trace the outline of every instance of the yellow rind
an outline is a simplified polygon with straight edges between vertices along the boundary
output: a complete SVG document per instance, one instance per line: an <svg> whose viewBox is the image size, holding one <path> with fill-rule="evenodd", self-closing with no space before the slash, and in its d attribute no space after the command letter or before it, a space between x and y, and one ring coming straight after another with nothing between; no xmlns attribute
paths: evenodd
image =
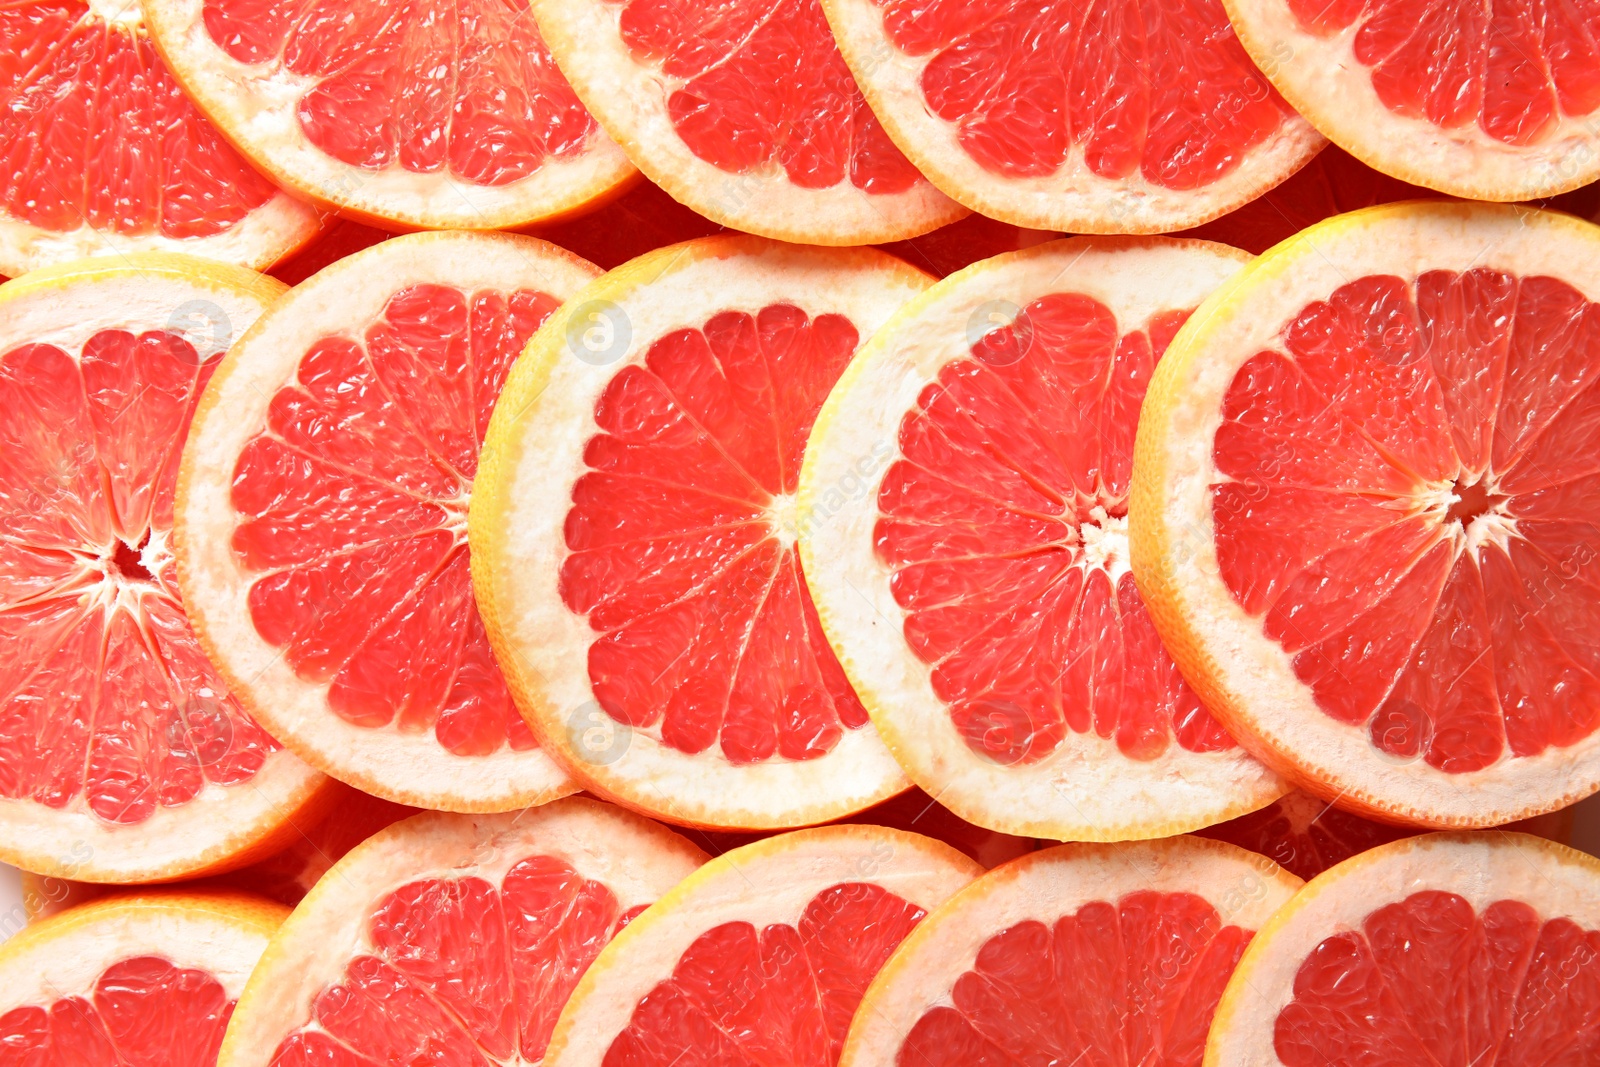
<svg viewBox="0 0 1600 1067"><path fill-rule="evenodd" d="M32 922L0 946L0 972L11 959L36 945L45 944L65 934L115 918L120 914L159 909L176 911L184 914L205 913L219 917L234 925L270 938L290 913L290 909L279 903L241 891L198 891L173 889L126 892L78 905L48 918Z"/></svg>

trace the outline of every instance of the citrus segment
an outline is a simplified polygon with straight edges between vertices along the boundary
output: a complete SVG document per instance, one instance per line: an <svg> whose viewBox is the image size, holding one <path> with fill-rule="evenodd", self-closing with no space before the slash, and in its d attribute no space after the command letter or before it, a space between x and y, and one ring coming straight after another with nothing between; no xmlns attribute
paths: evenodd
<svg viewBox="0 0 1600 1067"><path fill-rule="evenodd" d="M1298 887L1300 881L1262 858L1227 845L1183 837L1149 844L1057 847L1012 861L985 875L951 898L906 939L865 995L839 1062L842 1067L1070 1062L1198 1067L1214 1010L1230 975L1254 932Z"/></svg>
<svg viewBox="0 0 1600 1067"><path fill-rule="evenodd" d="M523 812L494 816L420 815L382 831L347 855L309 895L273 944L242 1000L219 1063L231 1066L410 1062L425 1052L452 1062L487 1064L539 1063L566 997L609 939L705 859L696 848L655 824L594 801L568 799Z"/></svg>
<svg viewBox="0 0 1600 1067"><path fill-rule="evenodd" d="M331 267L301 286L235 350L198 415L181 490L183 573L218 665L284 741L333 774L396 802L471 810L506 810L565 787L519 716L490 650L470 585L465 519L483 433L510 364L534 329L594 271L589 265L533 239L446 234L388 241Z"/></svg>
<svg viewBox="0 0 1600 1067"><path fill-rule="evenodd" d="M620 152L606 139L559 74L527 9L506 0L480 0L450 5L418 0L397 7L363 3L262 3L258 0L151 0L146 14L159 47L186 91L256 165L302 194L361 217L409 226L491 228L521 225L568 214L613 191L632 172Z"/></svg>
<svg viewBox="0 0 1600 1067"><path fill-rule="evenodd" d="M1327 4L1294 0L1224 0L1241 41L1287 99L1327 136L1376 168L1401 179L1460 196L1494 200L1524 200L1576 188L1595 179L1593 114L1600 105L1600 75L1595 74L1600 13L1587 4L1499 4L1465 7L1445 3L1407 4L1384 0Z"/></svg>
<svg viewBox="0 0 1600 1067"><path fill-rule="evenodd" d="M608 945L575 990L556 1027L544 1062L551 1067L644 1067L693 1061L833 1067L864 991L886 959L925 915L979 872L967 859L932 840L884 828L839 826L785 834L738 849L712 861L672 891Z"/></svg>
<svg viewBox="0 0 1600 1067"><path fill-rule="evenodd" d="M585 786L618 801L687 825L753 829L826 821L868 806L904 787L821 632L794 545L794 496L806 437L823 399L861 340L928 280L880 252L799 249L748 237L706 238L647 254L596 281L536 336L495 411L472 517L477 586L496 653L538 735Z"/></svg>
<svg viewBox="0 0 1600 1067"><path fill-rule="evenodd" d="M0 440L10 460L0 478L0 504L7 533L0 545L0 628L12 653L0 669L0 852L25 868L59 874L73 859L60 854L63 839L81 838L94 852L76 878L116 881L179 875L231 861L270 840L317 791L322 780L279 748L229 692L203 653L187 618L171 551L175 471L195 406L226 345L282 291L279 285L252 272L177 256L148 253L123 261L95 261L33 273L0 289L7 325L0 343Z"/></svg>
<svg viewBox="0 0 1600 1067"><path fill-rule="evenodd" d="M21 0L0 12L0 172L0 271L10 275L90 255L156 250L181 251L258 268L267 266L314 235L316 220L310 209L286 196L245 162L182 93L152 46L138 13L72 0Z"/></svg>
<svg viewBox="0 0 1600 1067"><path fill-rule="evenodd" d="M212 1067L235 1004L246 978L288 909L240 894L170 893L116 897L77 908L28 928L0 949L0 1046L10 1063L169 1064L175 1067Z"/></svg>
<svg viewBox="0 0 1600 1067"><path fill-rule="evenodd" d="M1206 1064L1245 1062L1300 1067L1334 1058L1339 1061L1500 1064L1581 1063L1600 1052L1600 1035L1591 1021L1600 997L1600 933L1595 933L1594 889L1600 872L1592 858L1524 834L1426 835L1382 847L1341 864L1315 880L1261 931L1242 961L1222 1000L1207 1052Z"/></svg>
<svg viewBox="0 0 1600 1067"><path fill-rule="evenodd" d="M991 829L1054 838L1154 836L1207 824L1269 803L1279 788L1272 775L1238 750L1163 651L1127 565L1126 514L1134 426L1150 371L1192 307L1248 257L1222 246L1167 240L1125 242L1078 239L996 257L954 275L911 304L872 341L826 405L813 434L799 498L801 545L824 626L888 745L919 784L962 817Z"/></svg>
<svg viewBox="0 0 1600 1067"><path fill-rule="evenodd" d="M1595 405L1590 353L1600 341L1600 314L1585 294L1593 284L1581 264L1600 231L1562 216L1483 208L1399 205L1333 219L1266 257L1198 316L1175 344L1179 359L1151 389L1156 419L1140 429L1146 515L1135 514L1135 560L1180 662L1232 727L1322 795L1424 823L1491 824L1549 809L1587 790L1596 773L1583 767L1600 714L1586 605L1593 601L1582 567L1586 427ZM1272 288L1292 264L1324 263L1284 290ZM1176 567L1200 577L1191 597L1170 584ZM1543 255L1510 237L1525 227L1549 242ZM1219 646L1244 631L1250 653L1226 655ZM1191 486L1204 486L1202 511L1190 511ZM1257 650L1274 665L1263 675Z"/></svg>
<svg viewBox="0 0 1600 1067"><path fill-rule="evenodd" d="M1156 9L1123 2L1092 8L1029 5L1000 0L977 4L920 4L894 0L827 0L825 5L847 61L891 136L942 190L973 209L1016 224L1080 232L1159 232L1198 224L1248 201L1289 176L1318 150L1321 140L1287 105L1247 57L1216 0L1193 0Z"/></svg>
<svg viewBox="0 0 1600 1067"><path fill-rule="evenodd" d="M696 211L725 225L780 239L828 244L856 244L899 239L930 230L963 214L961 208L938 193L895 147L864 100L834 43L819 0L784 0L773 6L743 0L718 6L665 0L587 0L581 3L539 3L534 7L555 56L587 105L653 181Z"/></svg>

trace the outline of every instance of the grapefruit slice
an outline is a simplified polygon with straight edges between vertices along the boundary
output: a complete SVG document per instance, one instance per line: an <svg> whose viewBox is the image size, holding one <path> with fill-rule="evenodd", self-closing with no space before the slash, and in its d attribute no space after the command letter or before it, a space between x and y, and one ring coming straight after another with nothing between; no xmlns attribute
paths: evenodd
<svg viewBox="0 0 1600 1067"><path fill-rule="evenodd" d="M654 182L700 214L727 226L783 240L830 245L863 244L903 239L935 228L965 213L927 181L891 142L863 98L833 41L819 0L739 0L715 4L684 0L539 0L532 5L555 58L588 108Z"/></svg>
<svg viewBox="0 0 1600 1067"><path fill-rule="evenodd" d="M1326 142L1273 91L1235 38L1219 0L1183 0L1157 9L1129 0L1097 5L1040 5L1019 0L822 0L845 60L890 137L940 189L972 210L1022 226L1082 233L1155 233L1192 227L1247 202L1289 177Z"/></svg>
<svg viewBox="0 0 1600 1067"><path fill-rule="evenodd" d="M1326 136L1377 169L1408 182L1467 198L1504 201L1527 200L1576 188L1600 177L1600 44L1600 10L1590 3L1468 4L1382 0L1223 0L1241 42L1288 101Z"/></svg>
<svg viewBox="0 0 1600 1067"><path fill-rule="evenodd" d="M798 831L745 846L710 862L670 892L612 941L579 983L557 1023L544 1063L545 1067L653 1067L700 1063L833 1067L861 996L884 961L923 917L982 872L953 849L918 835L876 827L837 826Z"/></svg>
<svg viewBox="0 0 1600 1067"><path fill-rule="evenodd" d="M256 724L206 661L178 588L170 541L177 462L194 407L223 350L282 292L282 285L244 269L167 253L142 253L44 269L0 286L0 558L0 628L7 652L0 666L0 859L28 870L91 881L163 880L245 863L284 846L295 822L317 811L326 780L284 750Z"/></svg>
<svg viewBox="0 0 1600 1067"><path fill-rule="evenodd" d="M931 279L880 251L803 248L733 234L674 245L640 257L594 282L534 338L496 407L471 517L475 581L492 641L524 713L549 749L585 787L625 805L682 824L713 828L768 829L830 821L888 798L908 784L879 741L820 630L794 546L793 497L807 433L826 394L860 343Z"/></svg>
<svg viewBox="0 0 1600 1067"><path fill-rule="evenodd" d="M1600 861L1560 845L1518 833L1430 834L1385 845L1340 864L1313 881L1262 928L1243 956L1218 1006L1204 1061L1209 1067L1237 1064L1285 1067L1348 1063L1522 1067L1592 1063L1600 1059Z"/></svg>
<svg viewBox="0 0 1600 1067"><path fill-rule="evenodd" d="M611 937L701 864L706 857L675 834L647 820L593 800L570 798L522 812L483 816L424 813L384 830L345 856L311 892L272 941L238 1004L217 1067L355 1067L368 1064L539 1064L566 997Z"/></svg>
<svg viewBox="0 0 1600 1067"><path fill-rule="evenodd" d="M1277 777L1237 747L1197 699L1159 644L1127 567L1126 504L1135 420L1152 367L1191 309L1250 257L1226 246L1172 239L1078 238L995 257L955 274L907 305L865 348L823 407L808 447L797 507L803 560L824 629L886 744L917 784L970 823L1023 836L1089 841L1167 836L1270 804L1285 789Z"/></svg>
<svg viewBox="0 0 1600 1067"><path fill-rule="evenodd" d="M186 99L151 44L136 4L97 0L10 0L0 11L0 274L15 276L36 268L89 256L160 250L188 253L262 269L311 238L318 227L315 213L258 173L225 142L207 118Z"/></svg>
<svg viewBox="0 0 1600 1067"><path fill-rule="evenodd" d="M1212 1014L1240 955L1254 934L1302 883L1261 857L1219 842L1182 836L1161 842L1108 845L1062 845L1004 864L956 894L907 937L866 991L838 1067L960 1067L1034 1063L1150 1064L1165 1067L1199 1067Z"/></svg>
<svg viewBox="0 0 1600 1067"><path fill-rule="evenodd" d="M538 324L598 272L589 264L534 238L458 232L397 237L344 259L297 287L232 348L199 407L179 478L177 535L180 577L201 639L232 689L276 737L332 776L397 803L449 810L508 810L547 800L572 788L530 735L492 658L470 587L465 521L482 435L506 371Z"/></svg>
<svg viewBox="0 0 1600 1067"><path fill-rule="evenodd" d="M1562 807L1600 788L1600 692L1592 509L1600 338L1600 228L1560 214L1484 205L1411 203L1369 208L1315 226L1247 267L1195 314L1157 370L1140 421L1133 485L1132 564L1157 626L1185 675L1234 736L1312 793L1359 812L1423 826L1488 826Z"/></svg>
<svg viewBox="0 0 1600 1067"><path fill-rule="evenodd" d="M289 909L242 894L168 892L120 896L80 907L27 928L0 947L0 1059L16 1065L162 1064L171 1067L212 1067L235 1004L249 974Z"/></svg>
<svg viewBox="0 0 1600 1067"><path fill-rule="evenodd" d="M146 0L143 11L156 45L185 91L244 154L286 188L362 221L413 228L495 229L524 226L578 212L620 192L635 173L619 148L597 127L555 67L526 6L513 0L408 0L397 4L358 0Z"/></svg>

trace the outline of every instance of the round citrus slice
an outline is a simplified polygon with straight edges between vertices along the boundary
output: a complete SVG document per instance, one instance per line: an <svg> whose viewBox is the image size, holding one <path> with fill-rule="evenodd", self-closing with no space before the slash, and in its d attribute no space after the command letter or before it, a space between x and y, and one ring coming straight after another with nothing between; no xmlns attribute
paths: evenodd
<svg viewBox="0 0 1600 1067"><path fill-rule="evenodd" d="M88 256L159 250L183 252L262 269L311 238L318 228L314 210L285 194L238 155L203 114L185 98L148 38L137 4L102 0L11 0L0 9L0 274L11 275Z"/></svg>
<svg viewBox="0 0 1600 1067"><path fill-rule="evenodd" d="M650 178L682 203L723 225L783 240L836 246L897 240L931 230L966 213L929 183L892 143L867 105L835 45L819 0L737 0L720 3L649 0L537 0L533 6L551 50L584 103Z"/></svg>
<svg viewBox="0 0 1600 1067"><path fill-rule="evenodd" d="M598 272L589 264L534 238L455 232L394 238L342 260L295 288L233 347L199 406L179 477L177 538L180 576L201 640L232 689L277 738L335 777L397 803L448 810L501 811L537 803L571 790L517 713L481 626L470 583L465 519L483 433L507 370L539 323Z"/></svg>
<svg viewBox="0 0 1600 1067"><path fill-rule="evenodd" d="M191 414L223 351L284 289L252 271L168 253L141 253L44 269L0 286L0 540L0 630L7 652L0 664L0 859L32 871L90 881L159 881L245 863L284 846L297 818L311 816L327 781L284 750L255 723L209 664L187 618L171 551L174 481Z"/></svg>
<svg viewBox="0 0 1600 1067"><path fill-rule="evenodd" d="M492 229L524 226L581 211L619 192L635 172L619 148L599 129L557 70L526 5L510 0L405 0L399 4L367 0L146 0L143 9L157 47L187 94L243 153L286 188L359 219L416 228Z"/></svg>
<svg viewBox="0 0 1600 1067"><path fill-rule="evenodd" d="M1498 832L1479 834L1429 834L1380 847L1340 864L1313 881L1263 927L1242 957L1217 1009L1204 1060L1208 1066L1309 1067L1340 1063L1521 1067L1600 1063L1600 861L1533 836Z"/></svg>
<svg viewBox="0 0 1600 1067"><path fill-rule="evenodd" d="M1154 233L1191 227L1242 205L1289 177L1326 142L1284 102L1254 66L1235 37L1219 0L1180 0L1157 9L1129 0L1093 5L1041 5L1020 0L822 0L841 50L867 99L895 143L942 191L975 211L1022 226L1085 233Z"/></svg>
<svg viewBox="0 0 1600 1067"><path fill-rule="evenodd" d="M1600 173L1600 9L1590 3L1420 4L1397 0L1223 0L1241 42L1287 100L1329 138L1375 168L1408 182L1473 199L1511 201L1551 195L1592 182Z"/></svg>
<svg viewBox="0 0 1600 1067"><path fill-rule="evenodd" d="M915 834L868 826L834 826L793 832L748 845L709 862L642 915L607 947L578 985L555 1028L544 1063L548 1067L667 1067L689 1063L833 1067L862 994L886 959L923 917L981 873L981 868L947 846Z"/></svg>
<svg viewBox="0 0 1600 1067"><path fill-rule="evenodd" d="M1589 445L1600 407L1599 228L1560 214L1484 205L1411 203L1367 209L1321 223L1247 267L1195 314L1155 373L1139 427L1132 519L1133 564L1153 617L1185 675L1238 739L1307 789L1344 807L1422 826L1493 826L1563 806L1600 788L1600 670L1596 579L1587 565L1600 543L1592 518L1599 451Z"/></svg>
<svg viewBox="0 0 1600 1067"><path fill-rule="evenodd" d="M702 853L660 825L594 800L570 798L521 812L482 816L424 813L382 831L345 856L310 893L273 940L240 1000L218 1063L220 1067L292 1067L430 1063L497 1065L539 1064L567 995L610 939L706 860Z"/></svg>
<svg viewBox="0 0 1600 1067"><path fill-rule="evenodd" d="M1217 1001L1251 937L1302 883L1261 857L1219 842L1181 836L1167 841L1130 844L1059 846L1006 863L957 893L908 936L866 991L838 1067L998 1067L1009 1064L1150 1064L1165 1067L1198 1067Z"/></svg>
<svg viewBox="0 0 1600 1067"><path fill-rule="evenodd" d="M213 1067L234 1006L255 964L289 909L241 894L168 892L121 896L83 906L31 926L0 947L0 1059L18 1065L162 1064L171 1067Z"/></svg>
<svg viewBox="0 0 1600 1067"><path fill-rule="evenodd" d="M1277 777L1237 747L1202 705L1160 645L1127 566L1126 504L1135 421L1152 368L1191 309L1250 257L1225 246L1164 238L1077 238L995 257L953 275L909 304L862 350L822 410L808 446L797 507L802 557L824 629L884 741L916 783L968 822L1023 836L1086 841L1157 837L1190 830L1266 805L1284 790Z"/></svg>
<svg viewBox="0 0 1600 1067"><path fill-rule="evenodd" d="M931 279L878 251L801 248L733 234L663 248L613 270L581 293L533 339L495 411L471 516L475 580L491 639L525 715L549 749L584 786L625 805L680 823L714 828L763 829L829 821L884 800L908 784L878 739L819 627L795 548L794 495L807 434L828 391L863 340Z"/></svg>

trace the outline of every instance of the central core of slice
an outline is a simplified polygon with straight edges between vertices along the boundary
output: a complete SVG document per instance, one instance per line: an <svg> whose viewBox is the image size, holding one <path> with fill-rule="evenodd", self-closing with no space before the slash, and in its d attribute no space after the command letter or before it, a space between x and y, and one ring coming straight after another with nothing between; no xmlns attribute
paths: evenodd
<svg viewBox="0 0 1600 1067"><path fill-rule="evenodd" d="M1245 361L1228 389L1212 453L1220 478L1211 491L1218 565L1230 592L1289 656L1295 673L1329 717L1366 731L1373 747L1390 758L1415 759L1447 773L1463 773L1580 742L1600 725L1600 583L1592 564L1600 536L1600 308L1561 280L1476 270L1358 278L1301 310L1282 330L1278 345Z"/></svg>
<svg viewBox="0 0 1600 1067"><path fill-rule="evenodd" d="M155 579L152 571L145 565L144 555L150 544L150 534L147 532L137 545L121 539L116 540L109 560L108 575L126 581L151 582Z"/></svg>
<svg viewBox="0 0 1600 1067"><path fill-rule="evenodd" d="M904 615L904 639L929 669L934 692L947 703L953 724L974 752L1004 764L1041 760L1065 743L1069 731L1113 741L1122 756L1154 760L1173 743L1192 753L1233 748L1233 743L1190 690L1159 642L1129 570L1126 515L1136 417L1154 365L1189 312L1173 309L1126 328L1105 304L1084 295L1058 292L1038 299L972 346L971 356L950 361L922 392L899 426L899 453L878 490L875 547Z"/></svg>
<svg viewBox="0 0 1600 1067"><path fill-rule="evenodd" d="M562 599L598 634L588 650L588 672L596 701L613 720L653 731L669 747L694 754L715 745L733 763L817 759L869 720L820 629L795 547L794 496L806 439L821 404L858 345L858 330L843 314L810 314L790 304L773 304L755 312L727 311L654 340L642 363L622 367L603 390L594 415L600 431L588 441L563 532L568 551L559 575Z"/></svg>

